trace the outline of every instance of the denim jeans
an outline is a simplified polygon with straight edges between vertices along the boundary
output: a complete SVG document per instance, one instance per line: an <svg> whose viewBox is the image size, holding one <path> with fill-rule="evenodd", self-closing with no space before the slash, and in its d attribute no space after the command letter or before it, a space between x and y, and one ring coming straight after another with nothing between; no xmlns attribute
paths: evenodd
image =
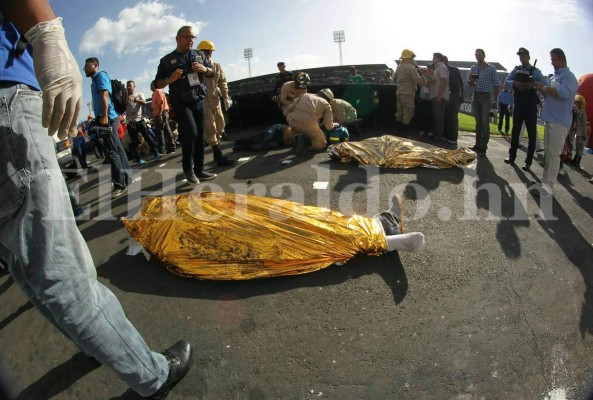
<svg viewBox="0 0 593 400"><path fill-rule="evenodd" d="M160 118L156 117L154 118L159 148L161 153L165 154L165 150L175 150L176 146L173 137L169 122L169 112L164 110Z"/></svg>
<svg viewBox="0 0 593 400"><path fill-rule="evenodd" d="M96 279L96 271L88 247L76 225L65 182L58 164L53 141L41 124L42 100L41 92L34 91L25 85L0 84L0 258L7 266L13 278L40 312L66 335L86 354L92 356L111 369L134 390L144 396L152 395L166 380L169 369L165 356L150 351L144 340L126 317L116 296Z"/></svg>
<svg viewBox="0 0 593 400"><path fill-rule="evenodd" d="M491 103L491 98L492 94L489 92L479 93L481 92L474 92L472 103L472 112L475 116L476 130L476 143L477 148L483 151L487 150L490 134L489 118Z"/></svg>
<svg viewBox="0 0 593 400"><path fill-rule="evenodd" d="M129 165L127 156L118 135L119 120L114 119L108 121L111 129L107 130L101 127L98 127L99 135L102 140L104 153L110 159L112 180L114 185L114 189L121 189L127 187L128 184L132 182L131 170Z"/></svg>

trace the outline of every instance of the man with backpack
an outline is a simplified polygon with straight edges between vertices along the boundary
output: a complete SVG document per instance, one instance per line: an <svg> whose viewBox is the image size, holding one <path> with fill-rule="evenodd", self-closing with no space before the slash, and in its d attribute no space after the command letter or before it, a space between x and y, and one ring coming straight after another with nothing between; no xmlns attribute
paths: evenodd
<svg viewBox="0 0 593 400"><path fill-rule="evenodd" d="M112 198L115 198L126 192L128 184L132 182L131 172L127 157L118 135L119 114L114 107L114 102L112 98L112 83L107 73L103 71L99 71L99 60L94 57L86 59L84 69L86 76L92 78L91 90L93 105L96 115L97 127L100 136L103 142L104 150L112 165L111 172L113 184Z"/></svg>

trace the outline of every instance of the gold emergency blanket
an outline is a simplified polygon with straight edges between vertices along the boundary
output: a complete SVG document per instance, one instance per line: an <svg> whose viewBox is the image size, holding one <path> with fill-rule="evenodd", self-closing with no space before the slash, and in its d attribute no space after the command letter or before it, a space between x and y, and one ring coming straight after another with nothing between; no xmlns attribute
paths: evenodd
<svg viewBox="0 0 593 400"><path fill-rule="evenodd" d="M382 167L406 169L420 166L440 169L469 164L475 160L476 153L467 148L451 150L429 146L416 142L387 135L383 136L371 138L360 141L343 142L336 145L329 151L333 158L337 158L343 163L356 162L365 165L374 165Z"/></svg>
<svg viewBox="0 0 593 400"><path fill-rule="evenodd" d="M131 219L122 219L131 236L175 274L202 279L219 280L237 280L309 273L326 267L337 262L344 262L359 253L377 255L386 251L386 243L380 223L374 219L356 215L348 217L328 209L304 205L286 200L237 194L204 192L173 196L151 197L145 199L139 212Z"/></svg>

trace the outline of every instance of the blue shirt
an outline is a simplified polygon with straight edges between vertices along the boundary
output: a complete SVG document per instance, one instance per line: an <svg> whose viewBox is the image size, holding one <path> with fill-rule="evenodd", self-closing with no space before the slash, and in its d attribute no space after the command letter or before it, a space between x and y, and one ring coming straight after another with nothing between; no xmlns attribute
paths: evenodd
<svg viewBox="0 0 593 400"><path fill-rule="evenodd" d="M478 64L474 64L470 69L470 74L478 74L479 76L478 80L475 81L474 92L492 92L494 87L499 87L499 81L496 69L491 65L486 62L483 68L479 68Z"/></svg>
<svg viewBox="0 0 593 400"><path fill-rule="evenodd" d="M93 103L93 107L95 111L96 116L102 115L104 110L103 109L101 91L107 90L109 94L108 97L108 119L115 119L119 117L118 113L115 111L111 97L111 81L107 73L103 71L99 71L90 78L92 78L91 91Z"/></svg>
<svg viewBox="0 0 593 400"><path fill-rule="evenodd" d="M541 119L547 123L562 123L568 130L572 124L572 111L574 100L578 87L577 79L567 66L556 71L549 82L549 86L556 88L559 98L556 98L548 93L544 98L544 103L541 115Z"/></svg>
<svg viewBox="0 0 593 400"><path fill-rule="evenodd" d="M0 14L1 27L0 32L0 81L8 81L26 84L40 91L39 83L36 78L33 66L32 52L32 48L29 43L20 57L16 57L16 45L21 35L14 25Z"/></svg>
<svg viewBox="0 0 593 400"><path fill-rule="evenodd" d="M501 104L506 105L513 106L514 102L513 101L513 96L511 92L509 91L504 91L504 90L499 92L498 103Z"/></svg>

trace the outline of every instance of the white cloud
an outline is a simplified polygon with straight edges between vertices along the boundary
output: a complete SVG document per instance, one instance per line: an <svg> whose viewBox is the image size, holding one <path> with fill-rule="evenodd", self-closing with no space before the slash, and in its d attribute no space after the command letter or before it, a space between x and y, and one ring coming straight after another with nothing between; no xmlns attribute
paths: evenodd
<svg viewBox="0 0 593 400"><path fill-rule="evenodd" d="M555 22L567 24L576 24L581 25L588 22L585 11L586 3L581 0L563 0L560 4L555 0L523 0L519 1L510 1L508 6L520 8L519 12L525 16L525 21L528 26L530 18L541 18L539 14Z"/></svg>
<svg viewBox="0 0 593 400"><path fill-rule="evenodd" d="M124 56L132 54L145 54L154 50L154 45L159 46L159 50L167 47L168 51L158 53L163 55L174 47L174 39L177 31L181 26L188 25L193 26L196 36L206 24L202 21L188 21L182 13L178 16L172 14L173 7L158 1L141 2L130 8L123 9L115 20L102 17L83 35L79 49L80 53L101 55L112 49L119 56Z"/></svg>
<svg viewBox="0 0 593 400"><path fill-rule="evenodd" d="M286 64L288 70L296 70L308 68L312 68L319 67L327 65L327 60L323 57L318 55L310 54L303 54L299 55L293 56L283 60Z"/></svg>

